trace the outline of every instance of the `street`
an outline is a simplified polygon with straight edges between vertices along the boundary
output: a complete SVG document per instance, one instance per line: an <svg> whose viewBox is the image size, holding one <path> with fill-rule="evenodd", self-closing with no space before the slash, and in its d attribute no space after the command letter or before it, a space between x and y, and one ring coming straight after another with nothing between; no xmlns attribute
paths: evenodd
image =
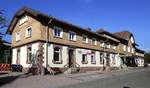
<svg viewBox="0 0 150 88"><path fill-rule="evenodd" d="M150 69L146 69L142 71L139 71L135 72L122 75L116 76L118 75L112 75L112 77L110 77L99 79L96 80L83 83L81 83L73 85L65 86L59 88L150 88Z"/></svg>
<svg viewBox="0 0 150 88"><path fill-rule="evenodd" d="M13 72L9 74L0 75L0 88L150 88L150 68L129 68L128 70L124 70L102 71L98 71L94 72L94 71L84 73L68 74L62 74L54 76L52 75L48 75L42 76L36 75L34 76L21 73L15 73Z"/></svg>

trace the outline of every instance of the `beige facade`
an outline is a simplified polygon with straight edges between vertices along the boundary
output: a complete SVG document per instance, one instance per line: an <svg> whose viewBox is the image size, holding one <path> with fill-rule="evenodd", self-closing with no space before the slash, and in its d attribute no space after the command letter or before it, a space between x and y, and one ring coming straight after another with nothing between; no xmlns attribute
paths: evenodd
<svg viewBox="0 0 150 88"><path fill-rule="evenodd" d="M139 52L137 53L136 51L135 42L132 37L131 35L128 41L121 39L110 33L110 34L105 33L99 34L90 30L81 28L79 27L63 21L61 21L52 17L49 17L45 15L42 15L35 11L31 11L33 10L26 8L21 10L20 10L13 19L11 23L7 32L8 33L12 34L12 38L13 58L13 64L15 64L17 49L17 48L21 48L21 50L24 49L23 50L21 54L24 58L20 58L24 60L25 60L27 55L26 53L27 49L28 48L23 48L28 45L31 45L35 43L38 45L32 47L36 47L36 50L33 52L37 52L40 47L39 46L40 43L43 43L43 52L44 61L43 65L46 67L48 66L52 67L65 68L65 66L69 66L68 63L70 63L70 59L68 58L71 58L71 64L79 65L79 67L89 69L89 67L93 68L97 68L107 66L108 63L110 68L111 67L121 67L123 62L122 63L121 55L127 56L131 56L138 55L144 56L143 53ZM57 63L53 61L55 53L59 55L60 53L61 51L61 54L59 58L61 57L61 62ZM87 55L87 62L89 63L82 63L83 55ZM101 52L103 55L103 63L101 62L100 64ZM55 31L56 33L55 27L60 29L57 32L59 33L57 37ZM56 52L54 50L55 46L61 49ZM86 36L86 42L84 42L83 36ZM92 63L91 60L95 59L95 63ZM22 62L25 67L27 67L27 65L23 62ZM27 36L28 32L30 36ZM70 55L70 51L72 56L68 56ZM30 27L30 32L29 30ZM73 33L72 35L70 34Z"/></svg>

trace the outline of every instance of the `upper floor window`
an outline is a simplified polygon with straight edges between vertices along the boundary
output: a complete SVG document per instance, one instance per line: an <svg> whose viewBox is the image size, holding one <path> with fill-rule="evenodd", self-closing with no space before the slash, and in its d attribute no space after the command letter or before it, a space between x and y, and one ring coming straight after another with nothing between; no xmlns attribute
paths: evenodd
<svg viewBox="0 0 150 88"><path fill-rule="evenodd" d="M28 20L28 16L26 15L24 15L20 18L19 23L20 25L24 23Z"/></svg>
<svg viewBox="0 0 150 88"><path fill-rule="evenodd" d="M104 41L100 41L100 47L104 47L105 45Z"/></svg>
<svg viewBox="0 0 150 88"><path fill-rule="evenodd" d="M88 37L85 35L84 34L82 39L83 43L88 43Z"/></svg>
<svg viewBox="0 0 150 88"><path fill-rule="evenodd" d="M114 46L113 44L113 48L115 51L117 46L115 44Z"/></svg>
<svg viewBox="0 0 150 88"><path fill-rule="evenodd" d="M134 53L134 48L132 48L132 53Z"/></svg>
<svg viewBox="0 0 150 88"><path fill-rule="evenodd" d="M53 33L55 37L59 37L62 38L63 34L63 29L59 27L54 26L54 33Z"/></svg>
<svg viewBox="0 0 150 88"><path fill-rule="evenodd" d="M20 39L20 32L16 32L16 41L19 41Z"/></svg>
<svg viewBox="0 0 150 88"><path fill-rule="evenodd" d="M92 40L92 44L95 45L97 45L97 41L94 37Z"/></svg>
<svg viewBox="0 0 150 88"><path fill-rule="evenodd" d="M123 46L123 51L126 51L126 45Z"/></svg>
<svg viewBox="0 0 150 88"><path fill-rule="evenodd" d="M128 47L128 52L130 52L130 47Z"/></svg>
<svg viewBox="0 0 150 88"><path fill-rule="evenodd" d="M70 40L76 41L76 33L71 31L70 30L69 34L68 38L69 36L69 40Z"/></svg>
<svg viewBox="0 0 150 88"><path fill-rule="evenodd" d="M29 65L31 63L32 57L32 47L30 46L31 47L27 47L27 61L26 61Z"/></svg>
<svg viewBox="0 0 150 88"><path fill-rule="evenodd" d="M107 43L106 46L106 48L110 48L111 45L109 44L111 43Z"/></svg>
<svg viewBox="0 0 150 88"><path fill-rule="evenodd" d="M32 28L30 27L26 29L26 37L31 37L32 33Z"/></svg>

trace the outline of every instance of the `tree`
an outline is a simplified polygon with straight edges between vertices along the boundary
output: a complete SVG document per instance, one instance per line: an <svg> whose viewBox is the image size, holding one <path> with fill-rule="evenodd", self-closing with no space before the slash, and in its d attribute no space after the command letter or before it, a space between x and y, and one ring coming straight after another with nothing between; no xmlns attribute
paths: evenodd
<svg viewBox="0 0 150 88"><path fill-rule="evenodd" d="M145 57L145 62L146 62L150 63L150 52L148 52L146 53L144 59Z"/></svg>
<svg viewBox="0 0 150 88"><path fill-rule="evenodd" d="M4 34L1 29L5 28L6 27L6 23L7 23L6 19L4 15L4 10L0 10L0 42L1 40L1 39Z"/></svg>

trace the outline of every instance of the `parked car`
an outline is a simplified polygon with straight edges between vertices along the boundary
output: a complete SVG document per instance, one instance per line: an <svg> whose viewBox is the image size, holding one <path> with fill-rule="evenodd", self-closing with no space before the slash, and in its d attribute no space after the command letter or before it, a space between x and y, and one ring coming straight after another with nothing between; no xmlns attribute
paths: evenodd
<svg viewBox="0 0 150 88"><path fill-rule="evenodd" d="M22 72L22 67L23 69L22 65L18 64L12 64L11 67L13 72Z"/></svg>

